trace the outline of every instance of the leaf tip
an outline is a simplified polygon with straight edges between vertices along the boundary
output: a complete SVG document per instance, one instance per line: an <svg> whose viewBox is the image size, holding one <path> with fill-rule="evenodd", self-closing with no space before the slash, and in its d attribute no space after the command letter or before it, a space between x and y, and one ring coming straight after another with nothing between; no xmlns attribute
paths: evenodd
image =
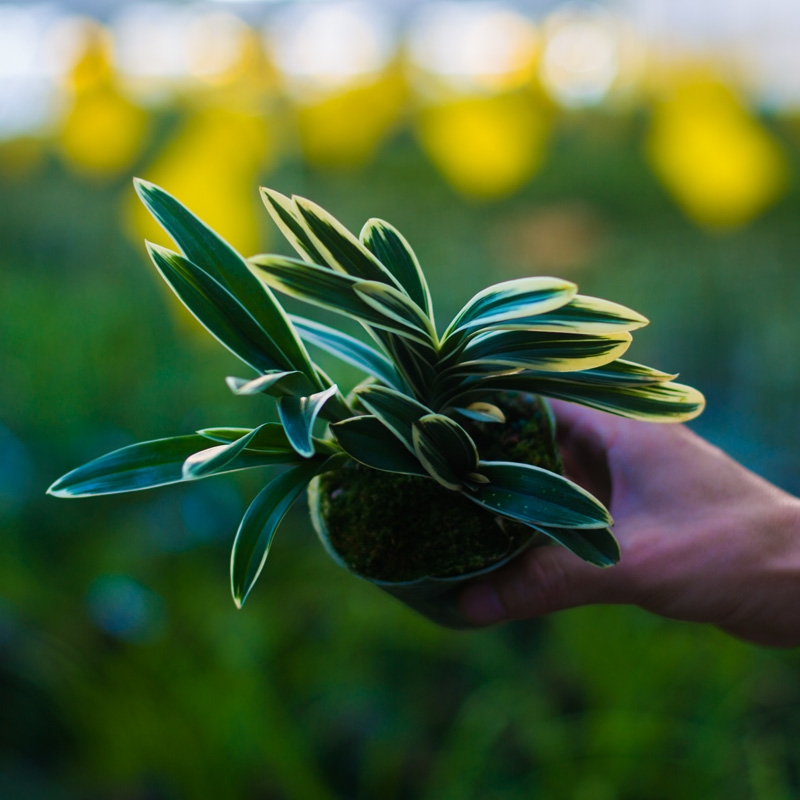
<svg viewBox="0 0 800 800"><path fill-rule="evenodd" d="M59 478L46 490L46 494L58 498L69 498L74 496L67 488L62 487L63 478Z"/></svg>
<svg viewBox="0 0 800 800"><path fill-rule="evenodd" d="M173 251L161 245L152 242L148 240L145 240L145 246L150 257L155 261L159 259L163 261L169 260L170 257L176 255Z"/></svg>
<svg viewBox="0 0 800 800"><path fill-rule="evenodd" d="M228 376L225 378L225 382L229 389L235 394L241 394L240 389L249 382L245 379L240 378L233 376Z"/></svg>
<svg viewBox="0 0 800 800"><path fill-rule="evenodd" d="M275 190L265 186L260 186L259 191L260 195L265 202L275 203L281 200L287 200L286 196Z"/></svg>
<svg viewBox="0 0 800 800"><path fill-rule="evenodd" d="M155 184L138 177L134 177L133 180L134 189L141 200L146 206L150 207L150 198L160 189Z"/></svg>

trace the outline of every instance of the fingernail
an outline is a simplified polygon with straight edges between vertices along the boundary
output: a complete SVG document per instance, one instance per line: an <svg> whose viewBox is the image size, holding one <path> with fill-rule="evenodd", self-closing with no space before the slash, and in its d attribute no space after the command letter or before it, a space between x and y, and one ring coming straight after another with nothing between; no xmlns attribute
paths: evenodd
<svg viewBox="0 0 800 800"><path fill-rule="evenodd" d="M460 597L459 602L461 613L471 622L481 625L487 625L499 622L507 617L506 612L493 585L486 583L472 585L464 590Z"/></svg>

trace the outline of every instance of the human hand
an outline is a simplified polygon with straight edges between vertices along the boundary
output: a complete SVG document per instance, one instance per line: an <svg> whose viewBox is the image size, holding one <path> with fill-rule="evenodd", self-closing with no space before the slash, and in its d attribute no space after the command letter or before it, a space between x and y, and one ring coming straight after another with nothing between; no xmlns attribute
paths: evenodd
<svg viewBox="0 0 800 800"><path fill-rule="evenodd" d="M551 401L557 420L557 430L567 476L588 489L610 508L622 554L618 565L603 570L587 564L562 547L533 548L495 572L466 586L459 598L460 612L470 622L485 625L505 620L531 618L586 604L634 604L667 618L715 624L735 636L764 645L789 648L800 643L800 501L751 472L682 425L636 422L565 402Z"/></svg>

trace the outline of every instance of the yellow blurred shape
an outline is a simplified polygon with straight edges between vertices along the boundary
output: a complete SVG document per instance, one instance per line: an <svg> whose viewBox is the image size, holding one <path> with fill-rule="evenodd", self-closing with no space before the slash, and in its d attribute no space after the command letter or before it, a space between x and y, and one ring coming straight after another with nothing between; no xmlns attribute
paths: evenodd
<svg viewBox="0 0 800 800"><path fill-rule="evenodd" d="M108 31L92 20L86 19L75 19L70 21L69 26L64 26L65 30L74 41L78 53L66 79L67 86L75 92L87 91L111 83L113 76L113 44Z"/></svg>
<svg viewBox="0 0 800 800"><path fill-rule="evenodd" d="M423 147L434 164L454 188L468 196L490 199L506 196L521 187L534 173L542 161L550 126L549 114L536 97L527 92L487 97L472 97L422 109L417 124L418 136Z"/></svg>
<svg viewBox="0 0 800 800"><path fill-rule="evenodd" d="M60 145L62 153L69 163L80 171L95 174L118 174L130 166L140 152L149 126L146 113L122 97L111 87L102 87L80 94L76 99L74 107L64 122L60 135Z"/></svg>
<svg viewBox="0 0 800 800"><path fill-rule="evenodd" d="M63 119L58 135L59 148L66 161L79 172L95 175L118 174L130 166L141 151L149 126L147 113L125 98L117 88L113 74L110 42L106 31L88 21L83 32L84 41L80 56L71 70L67 82L73 93L72 107Z"/></svg>
<svg viewBox="0 0 800 800"><path fill-rule="evenodd" d="M296 107L297 121L301 147L306 160L313 165L344 167L357 167L370 159L381 142L400 116L405 97L405 87L399 75L392 73L377 82L338 92L312 102L299 103Z"/></svg>
<svg viewBox="0 0 800 800"><path fill-rule="evenodd" d="M646 152L652 167L687 215L700 224L714 228L734 227L746 223L779 197L786 183L787 165L779 145L729 88L710 78L698 76L676 84L668 95L656 103L646 143Z"/></svg>
<svg viewBox="0 0 800 800"><path fill-rule="evenodd" d="M170 192L241 252L252 255L259 247L258 200L254 189L270 148L268 124L264 117L253 113L214 107L195 111L189 115L176 135L141 176ZM174 244L131 193L131 201L134 205L133 220L137 236L174 248Z"/></svg>

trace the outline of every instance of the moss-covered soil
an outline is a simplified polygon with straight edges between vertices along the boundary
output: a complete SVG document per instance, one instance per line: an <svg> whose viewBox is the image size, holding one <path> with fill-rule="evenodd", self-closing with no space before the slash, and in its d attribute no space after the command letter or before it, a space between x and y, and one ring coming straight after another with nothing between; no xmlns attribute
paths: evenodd
<svg viewBox="0 0 800 800"><path fill-rule="evenodd" d="M467 573L491 565L529 540L536 533L522 524L499 519L456 492L446 489L429 479L377 471L349 461L338 470L321 476L319 490L321 516L327 525L330 544L354 572L371 579L387 581L407 581L427 576L446 577ZM481 459L496 461L519 461L561 472L560 458L551 434L547 414L539 398L517 393L504 393L490 399L506 414L505 424L461 421L477 444Z"/></svg>

